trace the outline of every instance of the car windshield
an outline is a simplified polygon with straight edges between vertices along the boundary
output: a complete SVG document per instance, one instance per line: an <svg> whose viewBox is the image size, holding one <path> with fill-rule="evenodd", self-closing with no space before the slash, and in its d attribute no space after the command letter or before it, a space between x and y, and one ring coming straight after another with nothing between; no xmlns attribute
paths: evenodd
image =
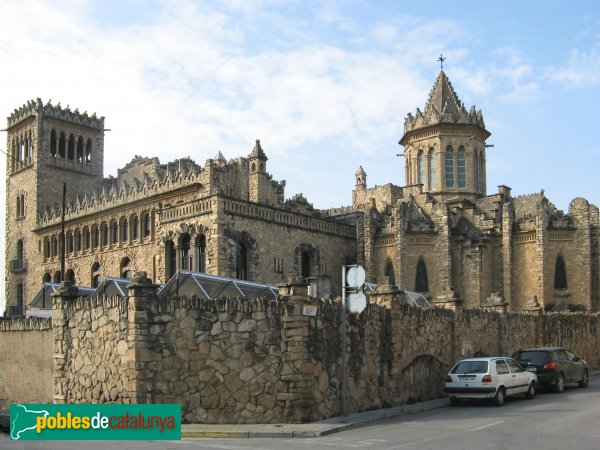
<svg viewBox="0 0 600 450"><path fill-rule="evenodd" d="M550 357L550 353L545 351L524 351L517 354L516 357L517 360L524 363L528 363L536 365L539 364L544 364L549 361Z"/></svg>
<svg viewBox="0 0 600 450"><path fill-rule="evenodd" d="M487 373L488 369L488 361L460 361L451 371L452 374L460 374L483 373Z"/></svg>

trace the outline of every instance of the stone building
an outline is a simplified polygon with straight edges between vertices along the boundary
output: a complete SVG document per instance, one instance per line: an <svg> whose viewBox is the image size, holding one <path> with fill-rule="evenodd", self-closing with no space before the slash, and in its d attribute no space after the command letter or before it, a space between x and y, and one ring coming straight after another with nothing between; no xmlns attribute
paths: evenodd
<svg viewBox="0 0 600 450"><path fill-rule="evenodd" d="M65 278L83 286L95 286L106 276L130 277L135 271L144 270L156 282L166 282L179 268L268 283L281 282L289 271L316 278L334 294L339 292L341 264L357 262L364 265L369 281L376 282L383 276L402 289L420 292L443 305L460 298L467 308L489 306L516 311L533 307L598 310L600 303L599 209L580 197L571 202L568 214L561 212L541 193L513 197L508 186L500 186L497 194L486 194L486 129L481 111L464 108L443 70L439 75L423 110L407 116L400 144L404 147L407 186L386 185L368 188L365 169L358 169L350 207L323 211L315 210L301 194L285 200L285 181L275 181L267 171L267 157L258 140L248 156L227 161L221 153L201 166L188 157L162 165L157 158L136 157L113 177L103 178L104 118L33 100L14 111L7 120L6 281L7 306L19 313L45 282L61 280L62 186L66 184L66 206L64 210Z"/></svg>
<svg viewBox="0 0 600 450"><path fill-rule="evenodd" d="M355 227L316 211L301 194L284 201L285 181L274 181L267 171L267 158L258 139L249 156L226 161L221 152L202 167L187 157L162 165L157 158L136 157L113 177L103 178L104 118L43 103L38 99L16 110L8 119L8 139L6 225L6 303L20 312L45 282L58 282L61 278L61 235L63 182L67 191L64 223L65 247L65 279L84 286L96 286L107 276L130 278L135 271L144 270L157 282L165 282L179 269L271 283L281 282L290 271L322 280L321 286L328 286L327 272L339 273L342 264L355 258ZM336 277L330 288L339 290L339 282Z"/></svg>
<svg viewBox="0 0 600 450"><path fill-rule="evenodd" d="M522 310L530 308L598 310L600 305L599 218L599 209L581 197L570 202L568 215L559 210L544 196L544 192L513 197L509 186L499 186L498 192L488 195L486 191L486 140L491 134L485 127L482 113L473 106L468 111L459 99L445 73L441 71L431 91L424 110L407 116L400 144L404 146L404 154L407 186L401 187L390 184L372 188L366 186L366 173L361 167L356 173L356 187L353 193L353 209L363 212L364 221L358 221L358 261L364 264L370 279L387 276L404 289L427 293L435 303L446 304L460 298L466 307L493 307L503 310Z"/></svg>

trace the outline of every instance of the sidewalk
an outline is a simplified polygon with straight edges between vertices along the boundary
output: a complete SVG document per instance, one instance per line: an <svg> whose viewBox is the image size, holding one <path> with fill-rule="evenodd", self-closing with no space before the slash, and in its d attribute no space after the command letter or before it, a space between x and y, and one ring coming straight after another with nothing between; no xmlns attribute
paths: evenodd
<svg viewBox="0 0 600 450"><path fill-rule="evenodd" d="M369 425L385 419L429 410L449 406L448 398L443 398L413 404L352 414L345 416L340 416L315 422L300 424L265 424L233 425L203 424L182 424L182 438L306 438L323 436Z"/></svg>

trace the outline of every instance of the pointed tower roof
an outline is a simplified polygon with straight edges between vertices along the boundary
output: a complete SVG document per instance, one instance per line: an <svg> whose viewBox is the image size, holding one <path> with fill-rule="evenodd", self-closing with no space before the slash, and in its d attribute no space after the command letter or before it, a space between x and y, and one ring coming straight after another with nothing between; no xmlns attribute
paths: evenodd
<svg viewBox="0 0 600 450"><path fill-rule="evenodd" d="M438 124L445 123L473 124L485 130L485 126L482 113L476 110L474 106L468 111L458 97L447 76L443 70L441 70L431 91L423 112L418 108L414 117L410 112L405 120L404 130L405 134L416 129Z"/></svg>
<svg viewBox="0 0 600 450"><path fill-rule="evenodd" d="M263 150L261 146L260 141L259 139L256 139L255 143L255 147L254 147L250 156L250 158L257 158L265 161L268 159Z"/></svg>

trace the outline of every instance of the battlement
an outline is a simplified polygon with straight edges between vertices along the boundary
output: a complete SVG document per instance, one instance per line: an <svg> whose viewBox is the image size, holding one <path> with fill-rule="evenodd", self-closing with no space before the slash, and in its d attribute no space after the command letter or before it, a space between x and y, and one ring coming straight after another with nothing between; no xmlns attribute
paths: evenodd
<svg viewBox="0 0 600 450"><path fill-rule="evenodd" d="M130 163L118 171L118 176L105 178L97 188L85 193L67 198L65 216L67 220L110 208L114 208L145 199L152 196L195 184L204 184L204 171L189 158L160 165L158 158L145 158L136 156ZM38 219L40 227L48 226L60 222L62 210L60 204L48 205Z"/></svg>
<svg viewBox="0 0 600 450"><path fill-rule="evenodd" d="M98 117L95 112L90 115L86 112L80 113L78 109L71 110L68 105L65 109L59 103L53 106L50 99L44 106L41 99L37 98L36 100L29 100L19 108L15 109L11 115L7 119L7 127L10 128L33 116L45 117L70 122L79 125L100 130L104 130L104 117Z"/></svg>

